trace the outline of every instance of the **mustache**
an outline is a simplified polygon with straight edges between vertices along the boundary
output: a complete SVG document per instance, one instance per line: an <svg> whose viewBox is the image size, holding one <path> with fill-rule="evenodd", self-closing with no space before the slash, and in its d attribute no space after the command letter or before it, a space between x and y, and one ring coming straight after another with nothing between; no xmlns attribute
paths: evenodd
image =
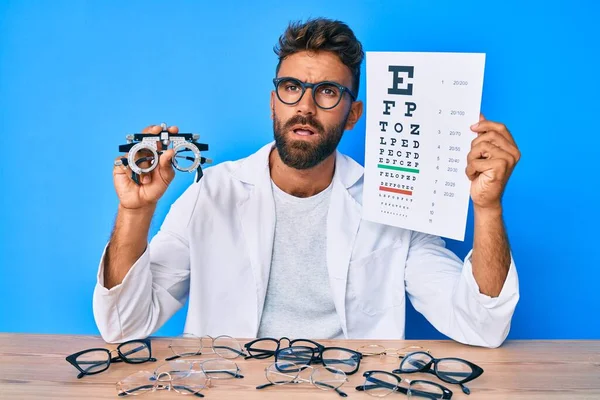
<svg viewBox="0 0 600 400"><path fill-rule="evenodd" d="M299 124L303 125L307 125L315 129L316 132L323 134L325 130L323 125L315 118L311 115L307 116L297 115L288 120L284 125L283 130L288 130L293 126Z"/></svg>

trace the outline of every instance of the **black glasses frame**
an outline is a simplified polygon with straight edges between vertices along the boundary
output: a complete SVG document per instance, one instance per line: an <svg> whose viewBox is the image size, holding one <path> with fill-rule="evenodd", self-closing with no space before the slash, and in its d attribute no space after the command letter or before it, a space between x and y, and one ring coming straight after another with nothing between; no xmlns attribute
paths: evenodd
<svg viewBox="0 0 600 400"><path fill-rule="evenodd" d="M273 81L277 98L283 103L287 105L294 105L301 101L308 88L312 89L312 98L315 104L321 109L328 110L335 108L340 103L344 93L348 93L352 100L352 101L356 101L356 95L347 87L333 81L323 81L315 83L307 83L293 77L282 77L278 78L274 78ZM340 95L335 105L328 107L324 107L319 104L316 99L316 93L319 87L326 85L334 86L340 90ZM279 84L284 81L292 81L297 84L302 88L302 92L298 100L291 102L287 102L282 100L279 94L278 89Z"/></svg>
<svg viewBox="0 0 600 400"><path fill-rule="evenodd" d="M283 337L279 339L267 337L268 338L259 338L245 344L244 345L245 350L248 354L244 359L249 359L253 358L258 359L266 359L274 356L276 352L280 349L281 342L285 340L288 342L288 347L292 346L294 342L309 342L316 347L321 346L321 345L311 340L305 339L298 339L292 340L286 337ZM276 343L276 347L275 350L252 348L253 345L260 342L270 342L268 341Z"/></svg>
<svg viewBox="0 0 600 400"><path fill-rule="evenodd" d="M424 352L414 352L406 355L404 359L401 362L399 368L392 371L394 373L400 373L404 374L409 373L429 373L434 375L443 381L452 384L459 384L462 390L466 395L470 394L470 389L463 384L467 383L477 378L485 372L481 367L469 361L463 359L451 357L441 358L435 358L428 353ZM459 380L446 377L443 372L438 371L438 364L443 361L452 361L464 363L471 368L472 372L456 372L448 373L448 375L459 376L464 376L464 379ZM428 362L424 364L415 365L415 362L410 364L417 369L411 370L404 370L403 365L411 361L411 356L422 354L431 359Z"/></svg>
<svg viewBox="0 0 600 400"><path fill-rule="evenodd" d="M357 372L360 367L360 360L364 357L361 353L351 349L340 347L327 347L312 340L308 339L297 339L291 340L285 336L280 339L270 338L259 338L245 344L244 346L248 354L245 359L253 358L260 359L265 359L274 356L276 363L279 359L278 356L283 349L296 348L299 350L310 351L310 355L303 364L297 364L302 365L320 364L328 366L323 359L323 352L327 350L342 350L351 353L357 364L355 369L350 372L344 371L346 375L351 375ZM256 343L270 341L277 343L276 349L274 350L252 348ZM289 347L281 348L281 341L288 340ZM293 345L300 342L312 344L312 347L302 345L298 346ZM328 365L331 367L337 367L334 365ZM252 354L253 352L259 354Z"/></svg>
<svg viewBox="0 0 600 400"><path fill-rule="evenodd" d="M66 357L66 361L68 362L81 372L76 376L79 379L86 375L94 375L105 371L109 368L111 363L124 362L130 364L138 364L146 362L155 362L158 360L152 357L151 341L148 339L141 339L139 340L131 340L120 344L116 350L109 350L105 348L97 348L87 349L70 355ZM90 365L87 369L83 369L81 365L77 362L77 358L83 354L93 352L100 352L107 352L107 360ZM133 343L139 343L148 349L148 357L139 358L129 358L128 356L143 349L139 347L126 353L121 352L121 347L132 344ZM102 365L102 364L106 364L106 368L92 372L88 372L89 369ZM111 353L116 351L118 355L114 357L111 357Z"/></svg>
<svg viewBox="0 0 600 400"><path fill-rule="evenodd" d="M371 378L371 385L364 384L354 388L358 391L365 391L370 389L385 388L408 395L408 388L401 387L399 386L402 381L402 378L396 374L385 371L377 370L365 371L363 375L367 381L374 373L383 374L393 377L397 382L396 386L387 382ZM441 389L443 393L441 399L451 399L453 394L452 391L442 385L426 380L413 380L409 383L423 383L435 386ZM423 397L434 397L429 396L425 393L418 393ZM435 399L439 399L437 396Z"/></svg>

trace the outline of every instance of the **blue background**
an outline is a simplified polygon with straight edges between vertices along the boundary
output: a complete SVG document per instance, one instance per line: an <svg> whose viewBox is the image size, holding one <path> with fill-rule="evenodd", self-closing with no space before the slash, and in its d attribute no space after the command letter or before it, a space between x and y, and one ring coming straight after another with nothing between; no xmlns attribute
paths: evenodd
<svg viewBox="0 0 600 400"><path fill-rule="evenodd" d="M290 20L324 16L347 22L368 51L446 51L487 53L482 110L488 119L504 122L512 132L524 156L509 182L504 199L506 224L520 276L521 296L509 338L577 338L600 339L599 253L597 249L598 211L598 69L598 8L593 1L340 1L270 2L128 1L0 1L0 122L3 144L0 166L0 332L23 332L96 334L91 301L100 256L112 228L118 201L112 184L112 161L126 134L163 121L200 134L202 141L211 144L210 155L217 163L249 155L273 137L268 101L277 60L272 48ZM193 180L193 175L180 173L161 202L152 226L151 237L158 229L170 205ZM352 131L346 133L339 148L363 164L365 117ZM410 307L407 324L407 338L438 338L443 337ZM186 307L158 332L165 335L180 334L183 328ZM472 216L464 243L448 241L448 246L463 258L472 244ZM364 100L365 77L363 73L360 98Z"/></svg>

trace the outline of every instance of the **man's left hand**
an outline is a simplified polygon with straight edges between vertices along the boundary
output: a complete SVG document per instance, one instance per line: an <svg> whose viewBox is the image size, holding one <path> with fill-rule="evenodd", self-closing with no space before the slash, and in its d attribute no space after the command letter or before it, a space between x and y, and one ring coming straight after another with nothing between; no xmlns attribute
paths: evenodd
<svg viewBox="0 0 600 400"><path fill-rule="evenodd" d="M485 120L484 116L480 114L480 122L470 127L472 131L477 133L478 137L472 141L471 150L467 157L466 173L471 182L470 194L475 207L484 208L501 208L501 198L507 182L521 155L513 138L505 125L496 122Z"/></svg>

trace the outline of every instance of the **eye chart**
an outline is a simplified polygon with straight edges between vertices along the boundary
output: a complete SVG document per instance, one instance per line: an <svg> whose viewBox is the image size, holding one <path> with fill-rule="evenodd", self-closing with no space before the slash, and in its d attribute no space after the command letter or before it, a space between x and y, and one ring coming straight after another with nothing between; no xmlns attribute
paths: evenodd
<svg viewBox="0 0 600 400"><path fill-rule="evenodd" d="M485 54L473 53L427 53L367 52L366 60L367 74L367 108L363 205L363 219L458 240L464 240L471 183L465 173L471 142L477 135L469 127L479 121L485 62Z"/></svg>

